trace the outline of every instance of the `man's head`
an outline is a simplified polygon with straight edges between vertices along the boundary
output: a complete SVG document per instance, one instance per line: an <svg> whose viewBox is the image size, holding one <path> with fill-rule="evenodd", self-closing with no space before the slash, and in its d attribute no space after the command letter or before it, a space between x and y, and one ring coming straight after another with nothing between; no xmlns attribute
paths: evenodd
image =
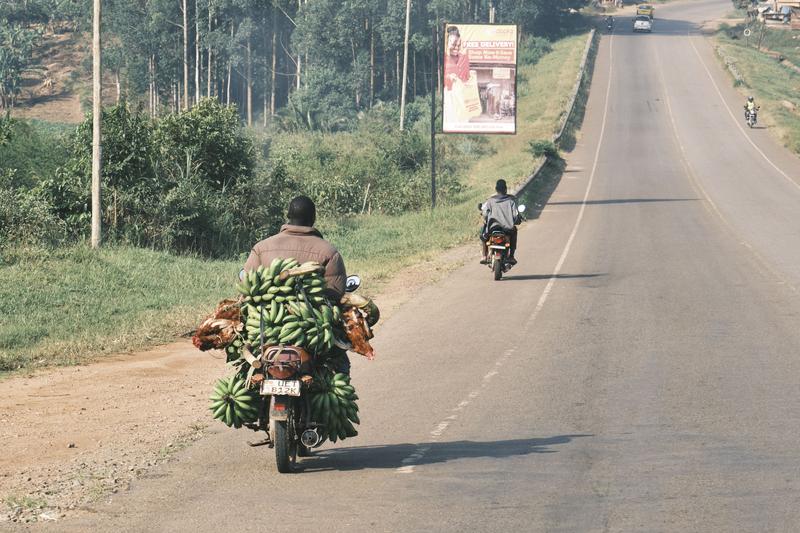
<svg viewBox="0 0 800 533"><path fill-rule="evenodd" d="M290 225L313 227L316 217L316 210L314 202L309 197L300 195L291 200L288 209L288 220Z"/></svg>
<svg viewBox="0 0 800 533"><path fill-rule="evenodd" d="M451 56L456 57L460 55L461 41L460 33L458 28L454 26L449 26L447 30L448 46L448 54Z"/></svg>
<svg viewBox="0 0 800 533"><path fill-rule="evenodd" d="M753 96L749 96L748 99L749 102L753 102L754 101L754 97Z"/></svg>
<svg viewBox="0 0 800 533"><path fill-rule="evenodd" d="M497 193L502 194L507 194L507 185L505 180L504 179L500 179L498 180L497 180L495 189Z"/></svg>

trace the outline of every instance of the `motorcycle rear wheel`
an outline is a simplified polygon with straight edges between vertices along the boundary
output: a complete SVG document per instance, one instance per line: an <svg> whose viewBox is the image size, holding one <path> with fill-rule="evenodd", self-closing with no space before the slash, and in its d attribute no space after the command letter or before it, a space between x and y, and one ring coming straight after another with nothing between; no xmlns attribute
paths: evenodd
<svg viewBox="0 0 800 533"><path fill-rule="evenodd" d="M279 473L290 473L293 471L297 455L297 443L294 437L293 425L291 422L293 413L290 411L288 421L275 421L275 449L277 469Z"/></svg>
<svg viewBox="0 0 800 533"><path fill-rule="evenodd" d="M502 259L494 259L493 268L494 276L494 280L497 281L501 279L503 271L503 263Z"/></svg>

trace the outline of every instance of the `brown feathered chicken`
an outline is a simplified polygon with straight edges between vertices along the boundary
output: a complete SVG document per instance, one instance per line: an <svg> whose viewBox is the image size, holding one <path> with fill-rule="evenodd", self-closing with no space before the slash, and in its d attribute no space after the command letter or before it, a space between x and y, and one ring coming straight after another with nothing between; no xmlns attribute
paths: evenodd
<svg viewBox="0 0 800 533"><path fill-rule="evenodd" d="M195 346L202 351L206 351L212 349L222 349L229 345L236 337L238 332L242 330L243 326L241 319L239 304L237 300L224 300L218 304L213 316L206 319L197 329L192 337L192 341Z"/></svg>
<svg viewBox="0 0 800 533"><path fill-rule="evenodd" d="M373 335L365 318L364 314L360 309L353 307L347 307L343 313L346 334L352 346L352 350L367 357L371 361L375 356L374 351L369 342Z"/></svg>

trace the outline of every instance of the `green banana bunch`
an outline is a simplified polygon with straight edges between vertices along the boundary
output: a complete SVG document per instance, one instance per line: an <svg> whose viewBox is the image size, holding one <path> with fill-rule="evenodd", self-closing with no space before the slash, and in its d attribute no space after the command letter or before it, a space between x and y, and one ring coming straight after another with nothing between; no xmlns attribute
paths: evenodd
<svg viewBox="0 0 800 533"><path fill-rule="evenodd" d="M232 343L228 345L225 349L226 353L226 358L227 362L237 361L242 358L242 352L244 345L242 338L237 336Z"/></svg>
<svg viewBox="0 0 800 533"><path fill-rule="evenodd" d="M359 409L356 402L358 398L354 388L350 383L350 377L343 373L335 373L322 366L315 374L311 394L311 415L313 420L322 425L320 435L334 442L359 435L353 424L360 424L358 413Z"/></svg>
<svg viewBox="0 0 800 533"><path fill-rule="evenodd" d="M230 427L240 428L245 422L254 422L257 418L257 397L247 389L245 379L237 375L227 378L223 378L217 381L212 396L210 397L211 403L210 409L214 418L220 420Z"/></svg>
<svg viewBox="0 0 800 533"><path fill-rule="evenodd" d="M268 268L261 264L256 270L246 272L242 281L237 284L237 289L244 297L245 302L254 304L267 303L275 299L281 302L286 301L287 297L291 300L297 299L292 290L293 281L282 283L280 277L282 273L298 266L298 262L293 259L275 258Z"/></svg>
<svg viewBox="0 0 800 533"><path fill-rule="evenodd" d="M315 262L309 262L299 265L296 260L276 258L269 267L260 266L257 270L248 272L242 282L237 285L240 292L245 295L242 311L245 323L245 340L254 349L260 348L262 337L265 345L292 345L301 347L314 354L320 355L331 350L334 345L334 326L341 314L337 308L330 305L324 295L326 285L321 266Z"/></svg>

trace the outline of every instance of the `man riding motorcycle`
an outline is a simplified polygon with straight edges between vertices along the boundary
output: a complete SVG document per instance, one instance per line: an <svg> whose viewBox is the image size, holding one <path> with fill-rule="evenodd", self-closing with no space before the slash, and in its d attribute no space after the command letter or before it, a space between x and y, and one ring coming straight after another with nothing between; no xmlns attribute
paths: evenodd
<svg viewBox="0 0 800 533"><path fill-rule="evenodd" d="M336 248L323 239L322 235L314 226L316 218L316 210L314 202L306 196L298 196L291 200L288 209L288 223L282 226L279 233L255 244L244 266L244 271L256 270L260 265L268 267L275 258L293 258L300 263L314 261L325 267L325 277L327 288L327 295L331 301L338 303L345 293L346 272L343 260ZM349 374L350 366L349 360L344 353L341 358L341 366L336 370Z"/></svg>
<svg viewBox="0 0 800 533"><path fill-rule="evenodd" d="M497 193L488 199L482 206L482 212L485 222L481 235L482 264L488 264L488 247L487 242L492 230L498 228L503 230L510 238L510 245L508 261L512 265L516 264L515 254L517 243L517 230L516 225L520 224L521 218L515 196L507 194L507 185L505 179L498 179L495 189Z"/></svg>
<svg viewBox="0 0 800 533"><path fill-rule="evenodd" d="M754 98L753 96L749 96L745 105L744 104L745 114L745 119L747 120L748 118L750 113L757 110L757 107L755 103Z"/></svg>

